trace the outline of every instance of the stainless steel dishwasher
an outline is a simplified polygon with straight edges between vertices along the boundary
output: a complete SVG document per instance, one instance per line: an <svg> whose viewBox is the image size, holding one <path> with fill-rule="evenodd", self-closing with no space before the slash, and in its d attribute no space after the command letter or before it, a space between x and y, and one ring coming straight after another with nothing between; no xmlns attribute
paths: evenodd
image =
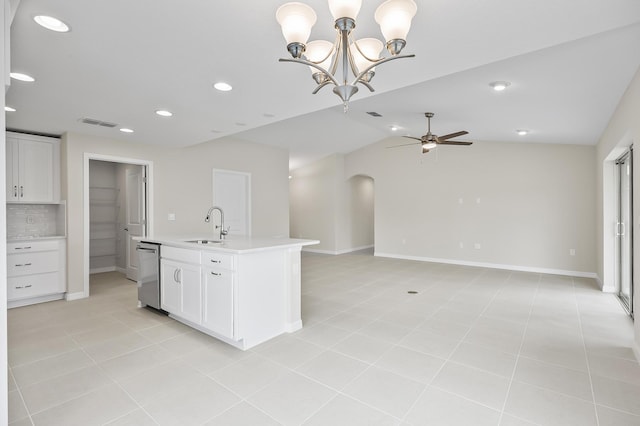
<svg viewBox="0 0 640 426"><path fill-rule="evenodd" d="M138 307L148 306L161 311L160 290L160 244L145 242L141 242L136 245L136 250L138 254L139 261L138 278L137 284L138 290Z"/></svg>

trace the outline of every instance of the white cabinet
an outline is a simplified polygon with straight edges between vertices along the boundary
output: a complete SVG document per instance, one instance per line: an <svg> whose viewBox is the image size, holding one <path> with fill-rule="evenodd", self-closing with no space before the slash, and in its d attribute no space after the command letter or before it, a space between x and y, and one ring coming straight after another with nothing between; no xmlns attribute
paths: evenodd
<svg viewBox="0 0 640 426"><path fill-rule="evenodd" d="M203 270L203 280L204 284L203 291L203 317L202 326L213 332L229 338L234 338L234 313L235 309L234 284L235 275L233 271L228 269L211 267L205 267ZM212 260L204 258L203 265Z"/></svg>
<svg viewBox="0 0 640 426"><path fill-rule="evenodd" d="M17 242L7 244L7 298L9 307L16 307L44 301L61 299L66 289L66 250L65 239Z"/></svg>
<svg viewBox="0 0 640 426"><path fill-rule="evenodd" d="M7 202L41 203L58 202L60 198L60 152L59 139L7 132L6 137L6 198Z"/></svg>
<svg viewBox="0 0 640 426"><path fill-rule="evenodd" d="M200 260L200 253L195 251L163 246L161 250L161 308L170 313L195 324L202 324L202 282Z"/></svg>

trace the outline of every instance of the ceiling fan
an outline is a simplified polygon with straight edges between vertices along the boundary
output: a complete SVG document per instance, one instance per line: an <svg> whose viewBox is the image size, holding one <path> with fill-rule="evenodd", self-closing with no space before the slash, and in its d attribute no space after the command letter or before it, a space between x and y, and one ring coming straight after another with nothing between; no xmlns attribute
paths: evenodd
<svg viewBox="0 0 640 426"><path fill-rule="evenodd" d="M468 131L461 131L441 136L438 136L432 133L430 127L430 120L435 114L431 112L426 112L425 115L428 121L428 132L420 138L409 136L404 136L404 137L417 140L418 142L393 146L388 148L393 148L418 144L419 142L422 146L422 152L426 153L440 145L456 145L467 146L472 144L472 142L460 141L450 141L449 139L468 134Z"/></svg>

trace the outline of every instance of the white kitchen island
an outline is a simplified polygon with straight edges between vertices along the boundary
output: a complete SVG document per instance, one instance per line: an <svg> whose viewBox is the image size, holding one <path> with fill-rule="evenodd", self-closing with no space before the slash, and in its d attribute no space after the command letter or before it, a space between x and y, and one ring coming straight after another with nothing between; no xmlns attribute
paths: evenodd
<svg viewBox="0 0 640 426"><path fill-rule="evenodd" d="M301 311L301 266L300 253L303 246L317 244L317 240L309 240L282 238L246 238L233 236L221 243L201 244L188 241L212 239L200 236L192 238L139 238L140 241L160 244L160 294L161 306L172 318L241 349L245 350L286 332L292 332L302 328Z"/></svg>

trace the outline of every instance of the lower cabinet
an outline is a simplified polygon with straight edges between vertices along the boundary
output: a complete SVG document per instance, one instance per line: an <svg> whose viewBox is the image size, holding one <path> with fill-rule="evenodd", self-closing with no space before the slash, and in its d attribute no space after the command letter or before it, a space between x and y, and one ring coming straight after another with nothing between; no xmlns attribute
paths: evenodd
<svg viewBox="0 0 640 426"><path fill-rule="evenodd" d="M7 295L8 307L17 307L45 301L61 299L66 291L66 245L64 239L17 242L7 243Z"/></svg>
<svg viewBox="0 0 640 426"><path fill-rule="evenodd" d="M229 338L234 338L234 272L220 269L203 268L204 285L203 290L203 318L202 325L206 328L214 332Z"/></svg>
<svg viewBox="0 0 640 426"><path fill-rule="evenodd" d="M172 260L161 259L161 280L162 284L161 299L161 305L162 309L172 314L177 315L186 320L197 324L201 324L202 318L202 293L201 266Z"/></svg>

